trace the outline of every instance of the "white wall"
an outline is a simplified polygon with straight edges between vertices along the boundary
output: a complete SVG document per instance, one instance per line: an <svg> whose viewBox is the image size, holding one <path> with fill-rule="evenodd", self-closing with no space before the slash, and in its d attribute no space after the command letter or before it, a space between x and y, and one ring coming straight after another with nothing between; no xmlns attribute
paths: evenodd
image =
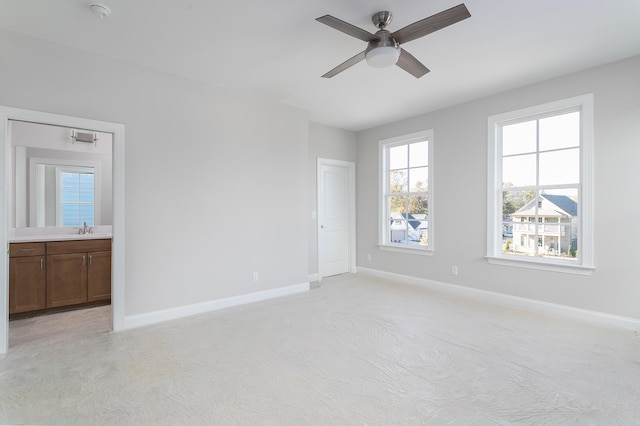
<svg viewBox="0 0 640 426"><path fill-rule="evenodd" d="M307 186L308 142L308 121L306 113L294 108L217 88L46 42L2 31L0 35L1 105L125 124L126 222L125 312L127 316L307 282L308 210ZM252 282L252 271L260 272L260 281Z"/></svg>
<svg viewBox="0 0 640 426"><path fill-rule="evenodd" d="M308 255L309 275L312 276L318 273L318 247L317 220L312 217L312 212L317 212L317 159L321 158L355 162L357 158L356 151L356 133L323 125L316 123L309 123L309 130L308 180L309 184L308 190L309 198L309 212L306 217L309 218L309 251Z"/></svg>
<svg viewBox="0 0 640 426"><path fill-rule="evenodd" d="M358 236L357 241L358 265L364 267L586 309L640 319L640 282L636 263L640 238L640 199L637 195L638 167L640 160L640 56L500 94L469 103L364 131L358 134L357 206ZM487 180L487 116L592 92L595 95L595 161L594 214L595 270L591 277L531 270L488 264L484 258L486 254ZM434 128L435 146L434 162L436 255L429 257L382 251L377 249L378 163L378 140ZM459 266L459 276L450 275L451 265ZM372 262L366 260L366 253L372 253Z"/></svg>

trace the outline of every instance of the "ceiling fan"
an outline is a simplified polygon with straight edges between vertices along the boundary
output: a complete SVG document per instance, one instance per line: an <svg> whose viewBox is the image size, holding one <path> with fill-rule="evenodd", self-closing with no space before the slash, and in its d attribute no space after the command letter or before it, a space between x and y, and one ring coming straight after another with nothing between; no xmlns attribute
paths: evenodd
<svg viewBox="0 0 640 426"><path fill-rule="evenodd" d="M391 12L383 11L375 13L372 17L373 23L379 30L374 34L327 14L315 20L368 43L367 47L363 52L359 53L326 73L321 77L330 78L347 69L365 59L370 66L380 68L395 65L406 71L418 79L430 71L430 70L408 52L400 47L400 45L424 36L470 17L470 13L464 3L418 21L394 32L390 33L386 28L393 18Z"/></svg>

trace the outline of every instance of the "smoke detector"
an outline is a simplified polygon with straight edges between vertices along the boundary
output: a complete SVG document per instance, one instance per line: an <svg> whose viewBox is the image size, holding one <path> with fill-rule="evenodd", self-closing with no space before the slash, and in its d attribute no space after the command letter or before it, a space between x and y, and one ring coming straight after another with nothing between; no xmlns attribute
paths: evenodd
<svg viewBox="0 0 640 426"><path fill-rule="evenodd" d="M109 7L103 4L92 4L91 3L90 8L93 14L102 19L106 18L107 17L111 14L111 11Z"/></svg>

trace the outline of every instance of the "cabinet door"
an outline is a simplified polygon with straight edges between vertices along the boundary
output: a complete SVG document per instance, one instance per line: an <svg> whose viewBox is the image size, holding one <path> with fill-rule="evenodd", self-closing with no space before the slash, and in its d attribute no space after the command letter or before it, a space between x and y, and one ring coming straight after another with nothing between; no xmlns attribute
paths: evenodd
<svg viewBox="0 0 640 426"><path fill-rule="evenodd" d="M44 256L32 256L30 257L16 257L10 259L9 272L9 313L11 314L38 310L46 308L46 287L45 260Z"/></svg>
<svg viewBox="0 0 640 426"><path fill-rule="evenodd" d="M87 302L87 253L72 253L64 254L48 255L46 268L47 280L47 308L66 306Z"/></svg>
<svg viewBox="0 0 640 426"><path fill-rule="evenodd" d="M88 253L88 302L103 300L109 300L111 297L111 251L103 251L101 252L92 252Z"/></svg>

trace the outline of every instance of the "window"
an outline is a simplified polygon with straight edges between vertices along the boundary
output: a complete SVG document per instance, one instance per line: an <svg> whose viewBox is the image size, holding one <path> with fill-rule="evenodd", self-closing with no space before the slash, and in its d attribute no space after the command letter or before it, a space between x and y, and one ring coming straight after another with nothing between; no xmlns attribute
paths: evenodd
<svg viewBox="0 0 640 426"><path fill-rule="evenodd" d="M82 226L86 221L87 225L93 226L95 222L95 179L93 168L85 167L56 167L57 197L57 220L58 226Z"/></svg>
<svg viewBox="0 0 640 426"><path fill-rule="evenodd" d="M591 216L593 95L587 95L499 115L489 117L488 242L487 259L492 263L506 264L540 269L587 274L592 271L592 221ZM512 237L505 237L502 231L505 223L513 224Z"/></svg>
<svg viewBox="0 0 640 426"><path fill-rule="evenodd" d="M433 131L426 131L380 141L380 221L379 246L383 249L431 254L433 247L433 236L432 169Z"/></svg>

